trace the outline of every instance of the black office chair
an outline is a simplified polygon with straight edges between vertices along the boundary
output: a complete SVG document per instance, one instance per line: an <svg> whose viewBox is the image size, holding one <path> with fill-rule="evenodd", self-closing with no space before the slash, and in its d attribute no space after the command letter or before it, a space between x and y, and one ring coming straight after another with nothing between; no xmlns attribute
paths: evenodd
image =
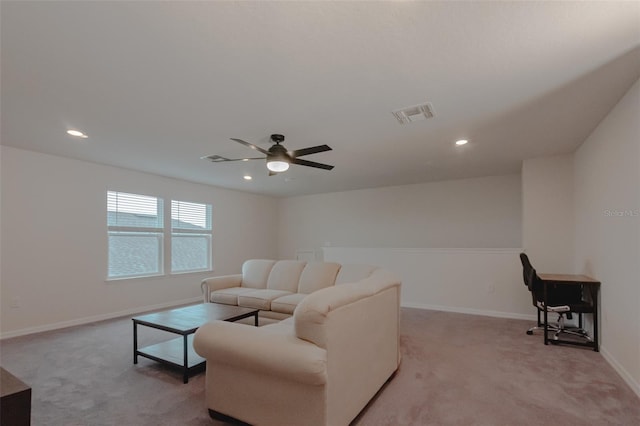
<svg viewBox="0 0 640 426"><path fill-rule="evenodd" d="M582 288L579 286L572 286L551 284L547 286L547 304L546 309L548 313L556 313L558 316L556 323L548 324L547 328L554 333L553 339L558 340L560 335L564 333L586 339L591 342L591 339L586 331L582 329L582 313L592 312L593 307L590 303L583 301L582 294ZM532 302L537 310L537 325L527 330L527 335L532 335L535 330L544 330L544 324L541 320L541 314L545 311L544 292L544 285L541 281L525 253L519 253L523 268L523 279L525 284L528 288L532 295ZM579 313L579 327L567 326L564 319L572 319L572 313Z"/></svg>

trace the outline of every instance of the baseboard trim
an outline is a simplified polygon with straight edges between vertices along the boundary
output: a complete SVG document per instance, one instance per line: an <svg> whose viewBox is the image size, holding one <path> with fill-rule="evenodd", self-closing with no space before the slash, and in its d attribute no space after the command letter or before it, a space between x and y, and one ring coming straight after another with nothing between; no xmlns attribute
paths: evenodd
<svg viewBox="0 0 640 426"><path fill-rule="evenodd" d="M636 395L640 398L640 383L636 382L633 378L628 372L616 359L606 348L601 346L600 352L604 358L621 377L629 387L633 390Z"/></svg>
<svg viewBox="0 0 640 426"><path fill-rule="evenodd" d="M30 327L8 332L0 333L0 340L32 334L60 329L97 322L140 313L150 311L194 303L202 301L202 296L192 298L179 300L165 303L134 308L116 312L81 318L33 327Z"/></svg>
<svg viewBox="0 0 640 426"><path fill-rule="evenodd" d="M422 309L441 311L458 313L476 315L493 317L513 319L528 320L537 321L537 316L532 314L524 314L507 312L466 308L435 305L405 302L401 303L402 307Z"/></svg>

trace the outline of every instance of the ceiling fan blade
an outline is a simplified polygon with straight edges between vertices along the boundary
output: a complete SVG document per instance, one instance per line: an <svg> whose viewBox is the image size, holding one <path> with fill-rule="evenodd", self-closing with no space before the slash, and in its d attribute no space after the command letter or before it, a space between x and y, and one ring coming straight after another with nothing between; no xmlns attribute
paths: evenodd
<svg viewBox="0 0 640 426"><path fill-rule="evenodd" d="M270 170L268 172L268 176L273 176L278 174L278 172L274 172Z"/></svg>
<svg viewBox="0 0 640 426"><path fill-rule="evenodd" d="M291 152L290 155L293 157L298 157L323 152L332 150L332 148L325 144L326 145L322 145L296 150Z"/></svg>
<svg viewBox="0 0 640 426"><path fill-rule="evenodd" d="M241 161L258 160L263 160L267 157L257 157L255 158L248 158L230 159L225 160L227 161Z"/></svg>
<svg viewBox="0 0 640 426"><path fill-rule="evenodd" d="M328 170L332 170L335 166L315 162L311 161L304 160L296 158L292 158L290 163L294 164L311 167L323 169Z"/></svg>
<svg viewBox="0 0 640 426"><path fill-rule="evenodd" d="M212 162L230 162L239 161L258 160L264 160L265 158L266 157L248 158L231 159L217 155L211 155L207 156L201 157L201 159L208 160Z"/></svg>
<svg viewBox="0 0 640 426"><path fill-rule="evenodd" d="M246 146L250 148L258 151L266 155L268 154L268 151L262 148L255 145L242 140L240 139L232 138L230 139Z"/></svg>

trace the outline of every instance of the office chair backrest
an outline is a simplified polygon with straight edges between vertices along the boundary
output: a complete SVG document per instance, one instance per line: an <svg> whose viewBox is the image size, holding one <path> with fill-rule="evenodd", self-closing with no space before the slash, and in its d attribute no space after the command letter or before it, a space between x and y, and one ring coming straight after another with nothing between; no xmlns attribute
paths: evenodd
<svg viewBox="0 0 640 426"><path fill-rule="evenodd" d="M531 291L531 288L529 284L528 276L533 268L529 260L528 256L524 253L520 253L520 258L523 268L523 277L524 285L528 287Z"/></svg>
<svg viewBox="0 0 640 426"><path fill-rule="evenodd" d="M531 293L532 299L532 305L537 306L537 301L542 300L543 294L541 285L535 286L537 275L536 271L532 266L529 260L527 255L524 253L520 253L520 257L523 268L523 278L524 284L528 289Z"/></svg>
<svg viewBox="0 0 640 426"><path fill-rule="evenodd" d="M529 290L533 293L537 300L543 300L543 295L544 289L543 284L536 272L535 268L531 268L528 277L528 284Z"/></svg>

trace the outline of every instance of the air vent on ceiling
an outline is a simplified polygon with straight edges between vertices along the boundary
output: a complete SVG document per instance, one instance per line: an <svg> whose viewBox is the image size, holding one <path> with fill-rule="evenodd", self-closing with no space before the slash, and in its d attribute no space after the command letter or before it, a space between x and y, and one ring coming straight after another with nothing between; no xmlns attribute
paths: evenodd
<svg viewBox="0 0 640 426"><path fill-rule="evenodd" d="M392 111L393 114L400 123L404 124L417 121L425 120L434 116L433 106L429 103L407 107Z"/></svg>

